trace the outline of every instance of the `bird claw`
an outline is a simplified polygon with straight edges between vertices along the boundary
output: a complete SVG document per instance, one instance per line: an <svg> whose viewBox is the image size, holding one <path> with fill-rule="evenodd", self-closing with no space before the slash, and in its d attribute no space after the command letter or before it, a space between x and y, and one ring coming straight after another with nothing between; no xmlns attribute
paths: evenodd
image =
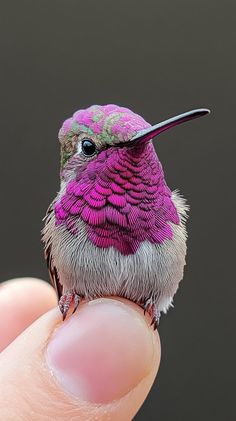
<svg viewBox="0 0 236 421"><path fill-rule="evenodd" d="M63 321L64 321L67 315L69 309L72 302L74 302L74 306L72 314L75 312L78 307L80 299L80 296L75 292L72 290L68 290L62 295L59 301L59 308L61 312L63 317Z"/></svg>
<svg viewBox="0 0 236 421"><path fill-rule="evenodd" d="M156 308L154 303L153 305L153 302L151 298L146 300L143 306L144 311L144 315L148 312L152 318L151 325L152 327L153 325L154 330L157 330L158 324L159 326L160 317L160 313Z"/></svg>
<svg viewBox="0 0 236 421"><path fill-rule="evenodd" d="M160 312L157 312L157 314L153 316L151 323L151 326L153 326L154 331L157 330L159 324L160 318Z"/></svg>

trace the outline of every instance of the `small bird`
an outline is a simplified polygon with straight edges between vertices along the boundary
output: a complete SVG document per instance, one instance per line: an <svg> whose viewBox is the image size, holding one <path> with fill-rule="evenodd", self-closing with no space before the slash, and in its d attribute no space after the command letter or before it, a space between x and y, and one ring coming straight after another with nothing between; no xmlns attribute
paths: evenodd
<svg viewBox="0 0 236 421"><path fill-rule="evenodd" d="M59 138L61 149L60 191L49 207L45 219L45 226L42 233L46 258L51 280L57 291L60 311L65 318L72 303L74 312L77 308L81 299L91 300L103 296L117 296L124 297L138 304L151 315L153 327L157 328L161 312L165 313L172 304L173 297L183 276L186 252L186 220L188 207L185 200L177 191L171 191L165 181L163 169L153 146L152 139L164 131L174 126L209 113L209 109L195 109L152 126L140 116L129 109L112 104L107 105L94 105L78 111L64 122L59 132Z"/></svg>

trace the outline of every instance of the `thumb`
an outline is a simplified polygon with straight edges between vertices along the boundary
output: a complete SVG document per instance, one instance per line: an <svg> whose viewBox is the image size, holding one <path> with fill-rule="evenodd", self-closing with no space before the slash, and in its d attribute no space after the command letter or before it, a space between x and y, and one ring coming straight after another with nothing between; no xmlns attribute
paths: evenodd
<svg viewBox="0 0 236 421"><path fill-rule="evenodd" d="M77 312L62 323L60 314L57 309L53 309L40 318L27 329L0 354L0 403L2 418L6 421L20 419L35 421L58 420L131 420L134 416L145 399L154 380L160 362L160 348L159 337L150 326L150 320L146 321L140 308L126 300L104 298L82 303Z"/></svg>

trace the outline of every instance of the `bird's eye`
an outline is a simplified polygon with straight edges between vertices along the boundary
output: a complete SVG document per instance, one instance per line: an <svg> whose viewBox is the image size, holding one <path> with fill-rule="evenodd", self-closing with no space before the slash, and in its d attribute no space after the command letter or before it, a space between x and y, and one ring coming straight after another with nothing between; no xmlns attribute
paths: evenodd
<svg viewBox="0 0 236 421"><path fill-rule="evenodd" d="M93 156L96 151L96 145L89 139L86 138L82 140L82 151L85 156Z"/></svg>

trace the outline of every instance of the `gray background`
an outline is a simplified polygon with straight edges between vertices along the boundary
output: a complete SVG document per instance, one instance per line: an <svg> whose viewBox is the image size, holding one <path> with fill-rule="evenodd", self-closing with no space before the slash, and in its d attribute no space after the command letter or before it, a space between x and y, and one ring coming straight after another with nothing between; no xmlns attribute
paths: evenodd
<svg viewBox="0 0 236 421"><path fill-rule="evenodd" d="M235 204L234 182L235 178L235 25L236 1L218 2L214 0L144 1L103 1L56 0L44 1L1 1L0 12L0 88L1 142L0 171L1 181L0 224L1 246L1 279L29 275L48 279L40 241L41 220L59 185L59 153L57 133L62 121L77 109L96 103L117 103L130 107L153 123L195 107L207 106L213 110L211 115L163 133L156 144L156 149L165 169L167 181L171 188L179 188L191 206L191 217L189 221L188 262L184 279L175 300L175 308L161 319L162 361L157 381L136 420L233 420L235 397L235 284L233 230L233 208Z"/></svg>

